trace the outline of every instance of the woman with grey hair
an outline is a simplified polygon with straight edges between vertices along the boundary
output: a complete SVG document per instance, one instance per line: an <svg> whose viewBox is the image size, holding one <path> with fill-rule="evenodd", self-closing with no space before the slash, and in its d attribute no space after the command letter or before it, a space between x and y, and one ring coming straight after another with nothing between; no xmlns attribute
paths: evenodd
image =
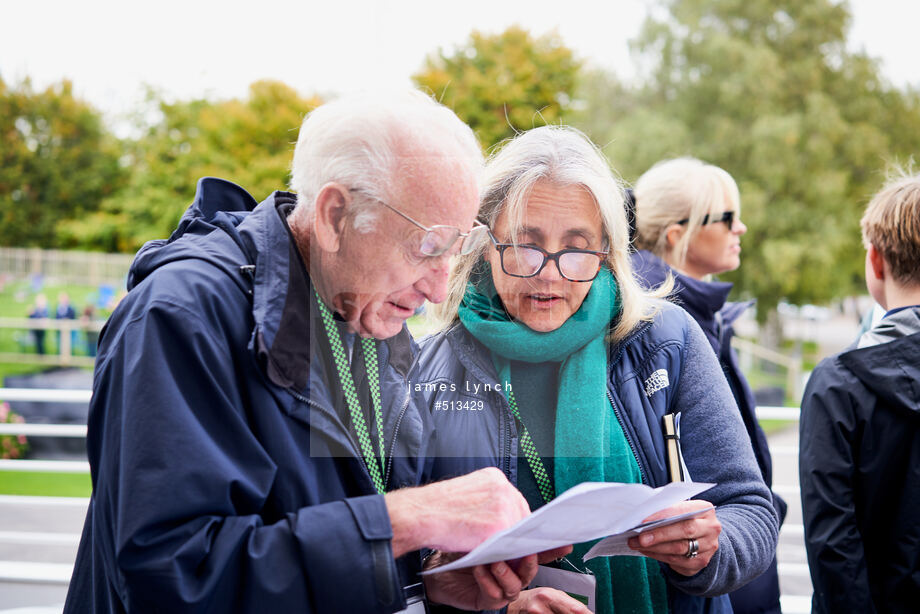
<svg viewBox="0 0 920 614"><path fill-rule="evenodd" d="M659 162L641 176L635 185L637 245L639 249L632 257L633 268L645 287L655 287L665 282L673 283L673 300L682 306L699 324L718 359L736 401L763 478L769 488L772 484L772 462L765 435L756 418L754 396L739 366L737 358L731 347L732 324L752 304L726 302L733 284L712 280L710 276L737 269L740 264L740 239L748 229L741 220L740 195L736 182L725 170L694 158L678 158ZM735 614L780 614L778 574L774 555L770 568L763 574L730 596ZM772 501L782 525L787 504L773 492Z"/></svg>
<svg viewBox="0 0 920 614"><path fill-rule="evenodd" d="M595 576L597 612L730 612L725 594L760 573L770 562L777 538L776 518L728 387L700 329L684 311L641 290L632 274L622 186L614 177L604 157L585 136L572 128L549 126L525 132L506 144L488 163L479 220L489 227L489 239L455 261L447 300L435 310L443 330L422 342L420 390L426 395L437 429L437 456L432 463L435 477L460 475L487 466L500 467L535 509L582 481L641 483L656 487L681 477L669 474L662 424L666 414L678 416L685 466L693 480L717 484L699 497L664 510L660 517L695 511L696 516L645 533L629 542L637 556L581 559L591 544L577 544L562 568ZM583 605L559 589L546 587L523 592L508 612L586 612ZM442 557L436 552L425 565L435 567Z"/></svg>

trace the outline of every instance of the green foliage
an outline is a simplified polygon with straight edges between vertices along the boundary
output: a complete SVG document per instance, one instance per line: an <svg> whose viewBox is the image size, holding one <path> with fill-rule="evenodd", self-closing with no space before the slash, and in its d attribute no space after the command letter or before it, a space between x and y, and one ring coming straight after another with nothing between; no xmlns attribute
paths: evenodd
<svg viewBox="0 0 920 614"><path fill-rule="evenodd" d="M558 123L562 121L570 105L580 64L558 36L553 34L535 38L519 27L513 26L499 35L489 35L474 31L467 43L448 56L443 50L427 59L422 70L412 77L416 84L429 91L471 126L486 149L520 131L539 125Z"/></svg>
<svg viewBox="0 0 920 614"><path fill-rule="evenodd" d="M261 81L251 84L248 99L216 102L197 100L168 103L152 95L151 102L162 116L128 150L133 172L127 188L107 199L97 213L66 225L62 231L74 243L86 248L125 252L136 250L147 240L169 236L194 195L197 179L206 176L217 176L239 183L259 200L286 186L290 162L299 127L305 114L321 103L317 98L303 98L285 84L273 81Z"/></svg>
<svg viewBox="0 0 920 614"><path fill-rule="evenodd" d="M667 11L647 21L633 47L640 65L650 67L642 83L633 88L622 87L612 75L594 75L594 84L581 90L587 109L575 122L606 148L617 170L632 181L659 159L689 154L727 169L740 185L747 234L743 240L743 267L726 277L737 282L738 292L757 297L760 321L782 298L794 303L821 302L863 290L863 257L858 222L865 205L884 180L884 170L893 161L905 159L920 146L920 100L914 91L901 92L883 80L874 59L847 51L846 38L850 17L846 5L823 0L802 3L791 0L665 0L658 3ZM618 94L611 105L610 90Z"/></svg>
<svg viewBox="0 0 920 614"><path fill-rule="evenodd" d="M102 199L118 190L127 175L119 165L119 142L105 130L99 113L88 104L74 97L71 82L65 81L36 93L28 80L11 87L0 79L0 245L48 247L57 246L56 225L67 220L79 219L98 209Z"/></svg>

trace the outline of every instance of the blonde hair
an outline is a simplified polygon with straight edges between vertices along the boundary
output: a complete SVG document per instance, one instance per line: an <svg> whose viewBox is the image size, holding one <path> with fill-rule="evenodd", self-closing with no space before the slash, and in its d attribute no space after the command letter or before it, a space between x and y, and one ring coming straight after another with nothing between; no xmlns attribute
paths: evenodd
<svg viewBox="0 0 920 614"><path fill-rule="evenodd" d="M690 242L700 228L703 218L712 211L714 204L723 202L727 196L738 216L740 212L740 196L736 182L725 170L692 157L682 157L658 162L643 174L636 183L634 190L636 202L636 246L640 249L645 249L673 265L679 267L685 259ZM684 219L688 220L685 233L673 248L669 248L667 240L667 227Z"/></svg>
<svg viewBox="0 0 920 614"><path fill-rule="evenodd" d="M543 126L523 133L505 142L502 148L491 155L486 167L479 219L493 230L501 214L507 214L513 242L521 235L526 206L532 189L538 181L547 181L559 186L580 186L591 195L599 209L609 249L606 263L617 281L622 310L609 337L611 341L621 340L642 321L651 319L656 310L650 298L664 296L671 286L648 293L644 292L634 277L629 256L629 231L624 206L624 185L614 175L602 153L584 134L573 128L562 126ZM446 300L433 308L434 319L440 328L446 328L456 321L459 307L474 271L484 262L486 250L493 248L491 242L483 241L472 253L456 258L453 264Z"/></svg>
<svg viewBox="0 0 920 614"><path fill-rule="evenodd" d="M873 245L881 254L889 265L893 279L901 285L920 285L920 175L909 176L904 171L900 171L895 179L891 180L873 197L861 219L861 225L863 241L866 246Z"/></svg>

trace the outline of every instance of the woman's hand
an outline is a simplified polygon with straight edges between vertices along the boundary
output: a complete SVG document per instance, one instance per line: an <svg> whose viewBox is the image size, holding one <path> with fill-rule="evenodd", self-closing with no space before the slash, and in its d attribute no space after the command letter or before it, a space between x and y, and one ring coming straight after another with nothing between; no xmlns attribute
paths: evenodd
<svg viewBox="0 0 920 614"><path fill-rule="evenodd" d="M574 599L564 592L556 589L544 587L522 591L516 600L510 603L508 607L508 614L590 614L590 610L582 603Z"/></svg>
<svg viewBox="0 0 920 614"><path fill-rule="evenodd" d="M707 566L718 548L718 538L721 531L721 525L710 502L699 500L692 500L682 502L653 514L643 521L647 522L697 510L711 508L705 513L673 524L641 533L638 537L630 538L628 546L644 555L667 564L677 573L687 576L694 575ZM691 544L692 540L697 544L696 556L688 556L692 551Z"/></svg>

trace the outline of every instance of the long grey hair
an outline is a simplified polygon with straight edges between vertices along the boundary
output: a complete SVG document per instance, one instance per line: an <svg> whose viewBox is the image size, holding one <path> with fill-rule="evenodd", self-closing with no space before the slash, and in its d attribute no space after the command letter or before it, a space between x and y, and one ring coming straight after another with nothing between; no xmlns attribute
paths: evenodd
<svg viewBox="0 0 920 614"><path fill-rule="evenodd" d="M487 163L479 213L479 219L493 230L500 215L507 214L513 242L521 235L529 194L537 182L546 181L558 186L580 186L589 192L598 206L609 247L606 263L617 281L622 309L609 338L612 342L624 338L643 320L650 320L656 310L651 298L666 295L670 290L670 283L650 293L643 292L633 274L629 256L629 229L624 207L624 185L613 173L602 152L580 131L567 126L544 126L527 131L506 142L502 148L491 156ZM439 328L446 328L456 321L459 307L473 272L484 261L487 249L494 249L487 239L469 254L457 257L453 263L446 300L433 309L434 318Z"/></svg>

